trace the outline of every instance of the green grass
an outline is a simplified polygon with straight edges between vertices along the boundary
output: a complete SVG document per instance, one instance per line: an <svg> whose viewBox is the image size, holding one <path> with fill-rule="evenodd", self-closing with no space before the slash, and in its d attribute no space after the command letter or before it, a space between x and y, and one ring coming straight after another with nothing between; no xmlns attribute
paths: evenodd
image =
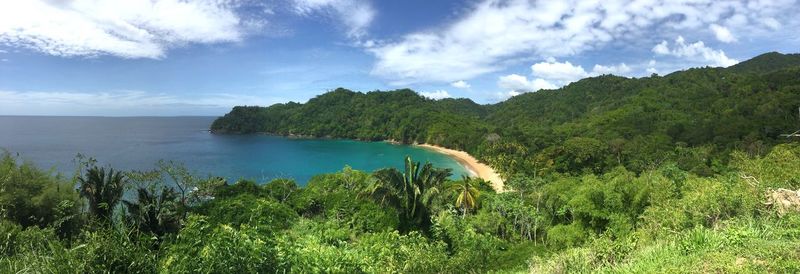
<svg viewBox="0 0 800 274"><path fill-rule="evenodd" d="M527 263L530 259L532 255L545 256L550 252L544 244L535 244L529 241L525 241L519 243L511 244L508 248L498 255L490 272L499 273L516 273L527 272Z"/></svg>
<svg viewBox="0 0 800 274"><path fill-rule="evenodd" d="M709 228L699 227L673 235L662 235L656 241L636 240L635 247L630 253L621 252L610 254L603 251L608 249L608 245L619 245L617 241L605 241L597 240L584 247L567 249L557 253L548 258L533 257L530 271L534 273L796 273L800 272L800 227L797 222L800 216L794 215L779 219L771 218L744 220L732 220L717 228Z"/></svg>

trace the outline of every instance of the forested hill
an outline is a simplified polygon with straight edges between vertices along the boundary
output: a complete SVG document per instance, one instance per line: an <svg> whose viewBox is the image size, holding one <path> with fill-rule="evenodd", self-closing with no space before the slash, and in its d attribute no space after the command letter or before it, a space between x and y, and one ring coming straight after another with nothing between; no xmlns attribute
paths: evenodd
<svg viewBox="0 0 800 274"><path fill-rule="evenodd" d="M727 70L734 72L747 73L765 73L789 67L800 65L800 54L783 54L776 52L769 52L756 57L750 60L735 65L728 68Z"/></svg>
<svg viewBox="0 0 800 274"><path fill-rule="evenodd" d="M753 154L762 154L775 144L787 141L779 135L800 129L798 110L800 106L800 54L768 53L728 68L696 68L661 76L654 75L635 79L606 75L584 79L559 89L522 94L493 105L479 105L468 99L429 100L408 89L360 93L341 88L318 96L303 104L296 103L278 104L268 107L240 106L215 121L211 128L214 133L249 133L262 132L275 134L377 140L393 139L407 143L430 143L467 151L487 162L506 176L517 173L543 173L552 171L569 173L590 172L600 173L621 164L630 170L639 171L668 162L676 162L681 168L703 175L713 174L721 169L730 151L736 149Z"/></svg>

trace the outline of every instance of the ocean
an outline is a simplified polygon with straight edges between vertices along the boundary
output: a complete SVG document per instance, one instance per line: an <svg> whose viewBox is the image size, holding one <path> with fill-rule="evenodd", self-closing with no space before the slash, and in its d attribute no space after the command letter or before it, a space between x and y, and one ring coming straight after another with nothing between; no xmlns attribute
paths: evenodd
<svg viewBox="0 0 800 274"><path fill-rule="evenodd" d="M250 179L262 183L278 178L290 178L303 186L314 175L339 171L348 166L358 170L371 171L387 167L403 168L403 157L409 155L416 161L428 161L437 167L453 169L454 178L467 173L466 169L453 159L443 154L420 148L383 142L365 142L348 140L296 139L264 135L220 135L208 133L208 129L215 117L61 117L39 116L0 116L0 147L22 160L31 162L44 169L51 169L70 177L76 170L75 158L78 153L97 159L98 164L124 170L152 170L159 159L181 162L198 176L223 176L231 182L240 179Z"/></svg>

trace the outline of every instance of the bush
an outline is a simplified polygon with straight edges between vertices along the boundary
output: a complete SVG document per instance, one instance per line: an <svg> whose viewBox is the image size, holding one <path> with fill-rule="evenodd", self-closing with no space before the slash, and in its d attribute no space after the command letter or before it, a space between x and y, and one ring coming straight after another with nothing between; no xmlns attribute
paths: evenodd
<svg viewBox="0 0 800 274"><path fill-rule="evenodd" d="M293 223L298 217L295 211L287 206L276 201L271 198L257 198L248 194L240 195L235 198L229 198L217 199L210 203L208 213L208 221L215 224L225 224L237 228L243 225L247 225L254 229L267 233L271 233L291 227Z"/></svg>
<svg viewBox="0 0 800 274"><path fill-rule="evenodd" d="M20 225L4 220L0 220L0 253L4 256L11 256L15 254L17 247L20 243L18 239L19 235L23 229Z"/></svg>
<svg viewBox="0 0 800 274"><path fill-rule="evenodd" d="M381 206L367 196L361 195L361 191L366 187L371 177L366 173L346 168L342 172L331 174L319 175L312 178L306 186L298 200L305 204L301 211L304 216L330 220L334 220L356 231L363 232L380 232L389 229L396 229L399 224L399 215L394 208Z"/></svg>
<svg viewBox="0 0 800 274"><path fill-rule="evenodd" d="M590 249L586 248L571 248L555 254L552 258L546 259L539 257L534 257L529 262L529 273L592 273L597 267L592 264Z"/></svg>
<svg viewBox="0 0 800 274"><path fill-rule="evenodd" d="M295 273L357 273L362 272L359 258L353 250L347 248L347 246L344 242L336 241L332 241L328 236L321 233L291 233L279 238L276 252L280 270Z"/></svg>
<svg viewBox="0 0 800 274"><path fill-rule="evenodd" d="M8 257L0 258L0 272L5 273L33 272L56 273L89 273L102 272L125 273L155 273L157 254L146 248L150 243L131 239L128 234L120 231L104 229L92 232L84 232L78 239L74 246L70 246L59 240L54 229L40 229L35 226L22 231L18 231L12 236L14 240Z"/></svg>
<svg viewBox="0 0 800 274"><path fill-rule="evenodd" d="M7 153L3 153L0 157L0 219L14 222L24 227L37 226L41 228L51 225L56 225L58 234L63 237L74 236L80 221L76 216L80 209L81 203L73 185L63 178L41 170L29 163L18 164L16 159L12 157Z"/></svg>
<svg viewBox="0 0 800 274"><path fill-rule="evenodd" d="M214 191L214 195L216 199L225 198L229 198L236 197L242 195L249 195L259 197L265 197L267 194L256 182L248 180L241 180L231 185L225 185L216 187Z"/></svg>
<svg viewBox="0 0 800 274"><path fill-rule="evenodd" d="M105 229L92 232L86 232L82 235L81 240L82 244L72 248L69 252L81 252L81 256L85 256L88 263L86 272L136 273L155 273L159 254L149 249L154 243L155 239L128 230L124 228L118 230L110 229Z"/></svg>
<svg viewBox="0 0 800 274"><path fill-rule="evenodd" d="M390 231L364 234L356 240L352 242L342 238L333 239L325 233L331 233L330 229L301 228L292 231L280 238L277 249L281 268L289 272L304 273L435 273L446 272L448 262L448 258L445 244L438 241L431 241L417 232L412 232L406 235L402 235L396 231Z"/></svg>
<svg viewBox="0 0 800 274"><path fill-rule="evenodd" d="M800 189L800 169L796 167L800 166L800 145L794 144L784 144L773 147L772 151L762 158L750 158L742 152L734 153L733 158L732 165L740 170L742 176L752 176L755 180L749 182L756 184L762 188L787 188L795 190Z"/></svg>
<svg viewBox="0 0 800 274"><path fill-rule="evenodd" d="M586 231L577 223L566 225L557 225L550 228L547 232L547 237L548 243L552 246L556 248L560 248L573 247L577 246L583 243L586 239L588 235Z"/></svg>
<svg viewBox="0 0 800 274"><path fill-rule="evenodd" d="M434 239L438 239L448 244L451 255L448 261L448 270L454 272L481 272L490 269L493 265L494 261L502 249L506 248L503 241L489 234L485 234L476 232L467 221L460 217L456 217L454 211L442 211L436 218L433 231Z"/></svg>
<svg viewBox="0 0 800 274"><path fill-rule="evenodd" d="M457 272L446 268L449 262L452 266L454 261L448 260L445 244L439 241L431 241L415 231L403 236L396 231L367 234L354 244L362 263L364 272L373 273L430 273Z"/></svg>
<svg viewBox="0 0 800 274"><path fill-rule="evenodd" d="M300 195L301 190L293 180L287 179L275 179L266 184L262 186L264 193L269 197L271 197L277 201L284 203L292 204L292 201L296 200L297 196Z"/></svg>
<svg viewBox="0 0 800 274"><path fill-rule="evenodd" d="M31 227L21 231L12 228L5 231L10 233L8 237L14 240L6 243L6 250L9 256L0 257L0 272L5 273L12 273L31 272L36 271L54 273L81 273L83 269L88 269L90 265L88 258L82 257L81 251L67 249L59 239L53 229L41 229L37 227Z"/></svg>
<svg viewBox="0 0 800 274"><path fill-rule="evenodd" d="M275 257L274 244L270 237L251 226L244 224L236 228L225 224L216 224L208 221L206 217L191 215L175 241L169 244L164 256L159 262L159 271L166 273L271 273L276 271L277 263Z"/></svg>

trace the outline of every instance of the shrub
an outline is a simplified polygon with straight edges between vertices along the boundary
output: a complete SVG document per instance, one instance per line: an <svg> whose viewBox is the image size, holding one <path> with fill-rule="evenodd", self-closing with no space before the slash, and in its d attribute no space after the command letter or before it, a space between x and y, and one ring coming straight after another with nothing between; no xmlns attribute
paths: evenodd
<svg viewBox="0 0 800 274"><path fill-rule="evenodd" d="M370 178L367 173L346 168L342 171L337 173L314 176L303 191L302 197L298 197L298 204L303 203L302 215L309 217L334 220L351 228L356 231L365 232L378 232L397 228L399 224L399 215L394 208L382 206L366 196L359 194L369 182Z"/></svg>
<svg viewBox="0 0 800 274"><path fill-rule="evenodd" d="M448 263L454 263L448 259L445 244L439 241L432 241L416 232L412 232L406 235L402 235L396 231L387 231L385 232L367 234L356 242L354 247L357 251L364 271L370 273L431 273L454 272L446 269Z"/></svg>
<svg viewBox="0 0 800 274"><path fill-rule="evenodd" d="M59 235L63 237L73 236L77 232L78 220L76 216L81 206L77 193L72 185L62 177L41 170L30 163L19 164L16 159L12 157L7 153L2 153L0 157L0 219L12 221L24 227L37 226L41 228L51 225L57 225Z"/></svg>
<svg viewBox="0 0 800 274"><path fill-rule="evenodd" d="M577 223L566 225L557 225L550 228L547 232L547 239L549 244L556 248L560 248L573 247L577 246L583 243L586 239L588 235L586 231Z"/></svg>
<svg viewBox="0 0 800 274"><path fill-rule="evenodd" d="M210 203L208 213L208 221L217 224L225 224L237 228L243 225L248 225L252 228L266 233L270 233L289 228L298 217L295 211L287 206L276 201L271 198L257 198L249 194L245 194L232 198L217 199Z"/></svg>
<svg viewBox="0 0 800 274"><path fill-rule="evenodd" d="M246 224L235 228L229 225L209 222L206 217L191 215L187 221L186 225L178 235L176 240L170 244L159 264L159 271L167 273L271 273L276 271L277 263L275 259L274 245L267 235Z"/></svg>
<svg viewBox="0 0 800 274"><path fill-rule="evenodd" d="M453 211L443 211L436 217L433 230L434 239L438 239L448 244L451 255L448 266L449 271L456 272L467 272L484 271L490 268L502 249L506 247L501 240L489 234L479 233L475 231L467 221L460 217L457 217Z"/></svg>

